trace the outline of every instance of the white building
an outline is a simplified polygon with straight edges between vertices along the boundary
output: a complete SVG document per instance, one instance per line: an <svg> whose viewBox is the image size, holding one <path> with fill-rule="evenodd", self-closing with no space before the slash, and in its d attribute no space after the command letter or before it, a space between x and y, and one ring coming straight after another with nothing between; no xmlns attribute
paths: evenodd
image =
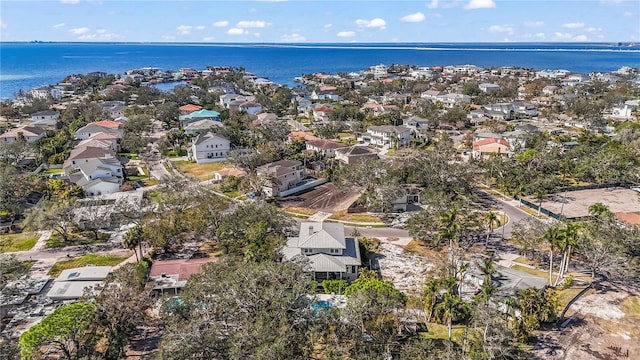
<svg viewBox="0 0 640 360"><path fill-rule="evenodd" d="M42 128L31 126L27 126L20 128L14 128L0 135L0 143L10 144L16 142L22 135L28 143L32 143L38 141L46 136L46 132Z"/></svg>
<svg viewBox="0 0 640 360"><path fill-rule="evenodd" d="M200 133L193 141L189 151L189 158L196 161L198 163L204 163L209 162L224 161L226 157L231 149L231 144L229 140L220 135L209 132L205 133Z"/></svg>
<svg viewBox="0 0 640 360"><path fill-rule="evenodd" d="M304 257L309 260L309 268L314 274L315 280L334 279L341 279L354 280L358 277L359 268L362 264L358 241L353 238L346 238L344 234L344 224L340 223L301 222L299 236L289 238L282 252L283 260L289 261Z"/></svg>
<svg viewBox="0 0 640 360"><path fill-rule="evenodd" d="M403 126L381 125L383 126L371 126L367 128L367 132L363 133L361 137L362 141L375 146L392 147L401 147L406 146L409 144L411 137L411 129L407 127Z"/></svg>

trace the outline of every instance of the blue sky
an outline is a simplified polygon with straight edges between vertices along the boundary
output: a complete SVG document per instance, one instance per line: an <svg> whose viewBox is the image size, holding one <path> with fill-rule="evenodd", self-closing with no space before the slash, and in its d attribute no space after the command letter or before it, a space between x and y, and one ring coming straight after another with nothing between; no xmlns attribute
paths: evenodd
<svg viewBox="0 0 640 360"><path fill-rule="evenodd" d="M263 42L270 43L293 42L309 43L384 42L583 42L640 42L640 0L533 1L467 0L389 1L294 1L237 1L65 0L31 1L26 0L1 0L0 5L0 41L98 41L121 42Z"/></svg>

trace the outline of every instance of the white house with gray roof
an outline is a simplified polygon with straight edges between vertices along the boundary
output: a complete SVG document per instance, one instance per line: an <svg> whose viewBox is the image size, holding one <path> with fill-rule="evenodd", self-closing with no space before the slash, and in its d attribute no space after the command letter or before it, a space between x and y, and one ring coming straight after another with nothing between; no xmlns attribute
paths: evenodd
<svg viewBox="0 0 640 360"><path fill-rule="evenodd" d="M229 140L222 136L210 132L205 133L199 133L193 141L188 154L190 159L194 160L198 163L203 163L221 161L225 160L231 148L231 144Z"/></svg>
<svg viewBox="0 0 640 360"><path fill-rule="evenodd" d="M334 279L356 280L362 262L358 242L355 238L346 238L344 234L344 224L339 223L301 222L299 236L289 238L282 252L283 260L288 261L305 257L309 262L309 270L313 271L315 280Z"/></svg>
<svg viewBox="0 0 640 360"><path fill-rule="evenodd" d="M369 126L366 132L361 135L361 140L365 143L376 146L391 147L399 147L406 146L409 144L411 137L411 129L404 126L380 125L382 126Z"/></svg>

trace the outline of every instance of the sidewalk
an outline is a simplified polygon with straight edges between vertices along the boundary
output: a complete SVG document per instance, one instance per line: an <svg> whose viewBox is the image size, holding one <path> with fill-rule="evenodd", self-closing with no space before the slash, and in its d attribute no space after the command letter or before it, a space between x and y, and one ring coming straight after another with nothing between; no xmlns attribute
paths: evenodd
<svg viewBox="0 0 640 360"><path fill-rule="evenodd" d="M37 242L36 243L31 250L32 251L36 251L43 250L47 242L52 234L52 230L42 230L37 232L41 234L41 235Z"/></svg>

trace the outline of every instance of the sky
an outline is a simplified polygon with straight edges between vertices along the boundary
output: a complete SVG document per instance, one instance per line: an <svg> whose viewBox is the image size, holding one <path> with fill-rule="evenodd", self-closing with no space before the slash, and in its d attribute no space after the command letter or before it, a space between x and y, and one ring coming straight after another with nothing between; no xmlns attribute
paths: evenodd
<svg viewBox="0 0 640 360"><path fill-rule="evenodd" d="M561 0L549 1L527 0L460 0L386 1L329 0L315 1L292 0L234 1L188 0L184 1L140 0L1 0L0 5L0 41L119 42L306 43L363 43L416 42L427 43L450 42L640 42L640 0Z"/></svg>

